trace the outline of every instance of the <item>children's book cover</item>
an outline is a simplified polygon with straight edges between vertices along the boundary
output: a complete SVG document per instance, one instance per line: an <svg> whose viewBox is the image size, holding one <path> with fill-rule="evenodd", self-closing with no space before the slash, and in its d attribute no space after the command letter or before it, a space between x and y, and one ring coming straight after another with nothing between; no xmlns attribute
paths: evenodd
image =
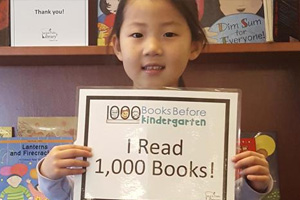
<svg viewBox="0 0 300 200"><path fill-rule="evenodd" d="M263 0L197 0L200 8L202 4L203 9L199 9L199 16L201 24L203 27L208 39L209 43L220 43L224 44L241 43L261 43L266 42L265 20L264 13L264 9Z"/></svg>
<svg viewBox="0 0 300 200"><path fill-rule="evenodd" d="M75 138L76 129L77 123L77 118L75 117L19 117L18 120L18 127L17 136L20 137L70 137L68 136Z"/></svg>
<svg viewBox="0 0 300 200"><path fill-rule="evenodd" d="M64 144L68 144L73 142L72 138L68 137L48 137L22 138L15 137L13 138L2 138L0 142L0 199L3 200L17 199L20 200L49 200L39 190L37 179L37 175L36 166L39 160L46 156L49 152L54 146Z"/></svg>
<svg viewBox="0 0 300 200"><path fill-rule="evenodd" d="M115 19L115 17L119 2L119 0L98 0L98 34L97 45L100 46L106 46L106 45L108 41L107 40L111 32Z"/></svg>
<svg viewBox="0 0 300 200"><path fill-rule="evenodd" d="M9 31L9 0L0 0L0 46L8 46L9 44L9 34L10 36Z"/></svg>
<svg viewBox="0 0 300 200"><path fill-rule="evenodd" d="M241 142L240 140L241 151L247 151L245 150L255 151L261 153L266 156L266 158L269 163L270 172L272 176L274 183L273 189L268 195L263 198L263 200L279 200L280 198L279 182L278 169L277 145L277 141L276 132L242 132L241 135Z"/></svg>

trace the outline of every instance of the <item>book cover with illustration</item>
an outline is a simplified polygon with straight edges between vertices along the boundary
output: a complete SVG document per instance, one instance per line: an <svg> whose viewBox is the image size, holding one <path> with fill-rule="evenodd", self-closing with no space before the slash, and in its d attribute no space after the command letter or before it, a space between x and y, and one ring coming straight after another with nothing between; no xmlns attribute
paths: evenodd
<svg viewBox="0 0 300 200"><path fill-rule="evenodd" d="M266 15L264 14L267 7L264 7L263 0L197 0L199 8L203 7L203 9L199 9L199 14L200 22L207 36L209 43L233 44L234 43L262 43L268 41L272 41L272 38L270 38L270 31L266 32L266 21L273 20L268 18L269 14Z"/></svg>
<svg viewBox="0 0 300 200"><path fill-rule="evenodd" d="M13 136L13 127L0 127L0 138L9 138Z"/></svg>
<svg viewBox="0 0 300 200"><path fill-rule="evenodd" d="M98 0L98 22L97 24L98 28L98 32L97 45L100 46L106 46L106 45L108 41L107 40L111 32L115 19L115 15L118 7L119 1L120 0Z"/></svg>
<svg viewBox="0 0 300 200"><path fill-rule="evenodd" d="M9 31L9 0L0 0L0 46L9 46L10 41L9 38L10 38Z"/></svg>
<svg viewBox="0 0 300 200"><path fill-rule="evenodd" d="M279 180L278 169L277 145L277 141L276 132L242 132L241 135L241 142L240 140L241 151L245 151L248 150L252 151L256 151L266 156L266 158L269 163L270 172L272 176L274 183L273 189L268 195L263 198L263 200L280 200Z"/></svg>
<svg viewBox="0 0 300 200"><path fill-rule="evenodd" d="M75 117L18 117L17 134L18 137L70 137L68 136L75 138L76 134L77 118Z"/></svg>
<svg viewBox="0 0 300 200"><path fill-rule="evenodd" d="M54 146L64 144L68 144L73 142L72 138L68 137L52 138L20 138L14 137L16 138L1 138L0 143L0 199L5 200L16 199L33 200L48 200L48 198L40 191L38 186L36 166L39 160L46 156L49 152Z"/></svg>

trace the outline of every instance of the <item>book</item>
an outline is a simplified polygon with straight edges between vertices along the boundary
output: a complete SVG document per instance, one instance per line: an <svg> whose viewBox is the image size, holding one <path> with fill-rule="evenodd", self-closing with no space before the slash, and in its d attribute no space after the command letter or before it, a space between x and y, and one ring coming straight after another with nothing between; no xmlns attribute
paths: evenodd
<svg viewBox="0 0 300 200"><path fill-rule="evenodd" d="M77 118L75 117L18 117L17 134L18 137L70 137L68 136L75 138L76 129L77 123Z"/></svg>
<svg viewBox="0 0 300 200"><path fill-rule="evenodd" d="M9 0L0 0L0 46L9 46L10 43L9 38L10 38L9 31Z"/></svg>
<svg viewBox="0 0 300 200"><path fill-rule="evenodd" d="M68 144L73 142L72 138L68 137L54 138L16 138L4 138L0 140L0 156L1 160L0 165L0 173L1 177L0 182L0 199L12 199L13 196L15 200L16 199L26 199L31 198L37 200L49 200L43 193L39 191L37 176L36 165L43 157L47 155L54 146L64 144Z"/></svg>
<svg viewBox="0 0 300 200"><path fill-rule="evenodd" d="M201 25L202 25L208 39L209 43L220 43L224 44L241 43L260 43L273 41L272 38L272 31L270 31L269 24L274 24L268 21L273 20L272 13L272 3L263 4L262 3L270 0L233 0L229 1L219 0L198 0L198 3L202 3L204 7L203 11L199 11L200 21Z"/></svg>
<svg viewBox="0 0 300 200"><path fill-rule="evenodd" d="M57 1L47 0L39 1L41 0L11 0L11 10L10 14L11 18L11 45L14 46L88 46L88 0L61 0Z"/></svg>
<svg viewBox="0 0 300 200"><path fill-rule="evenodd" d="M269 163L269 165L270 173L273 179L274 183L272 191L262 199L265 200L279 200L280 198L279 182L278 167L277 145L277 137L276 132L241 132L241 139L240 143L241 151L247 151L245 150L254 151L264 154L266 158Z"/></svg>
<svg viewBox="0 0 300 200"><path fill-rule="evenodd" d="M13 127L0 127L0 138L8 138L13 136Z"/></svg>
<svg viewBox="0 0 300 200"><path fill-rule="evenodd" d="M273 22L274 12L273 14L274 8L273 10L274 4L274 0L263 0L265 21L265 26L266 38L266 42L272 42L274 41L273 32Z"/></svg>
<svg viewBox="0 0 300 200"><path fill-rule="evenodd" d="M298 0L274 0L274 25L273 29L274 35L274 40L277 42L285 42L300 41L300 1Z"/></svg>
<svg viewBox="0 0 300 200"><path fill-rule="evenodd" d="M119 2L119 0L98 0L98 18L97 22L98 32L97 45L100 46L106 46L108 42L109 41L107 41L112 29L115 20L115 16Z"/></svg>

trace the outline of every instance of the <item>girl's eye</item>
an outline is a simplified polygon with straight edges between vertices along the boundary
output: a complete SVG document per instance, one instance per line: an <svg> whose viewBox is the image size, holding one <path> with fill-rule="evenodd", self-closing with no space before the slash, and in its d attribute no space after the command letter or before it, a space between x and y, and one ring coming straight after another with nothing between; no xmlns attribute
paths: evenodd
<svg viewBox="0 0 300 200"><path fill-rule="evenodd" d="M140 33L134 33L130 35L134 38L140 38L144 36Z"/></svg>
<svg viewBox="0 0 300 200"><path fill-rule="evenodd" d="M176 34L171 32L168 32L163 35L166 37L172 37L176 36Z"/></svg>

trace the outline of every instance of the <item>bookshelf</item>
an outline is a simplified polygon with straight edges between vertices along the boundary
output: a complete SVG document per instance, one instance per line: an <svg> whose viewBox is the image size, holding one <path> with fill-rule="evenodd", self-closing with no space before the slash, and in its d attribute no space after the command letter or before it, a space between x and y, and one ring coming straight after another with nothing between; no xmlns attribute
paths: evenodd
<svg viewBox="0 0 300 200"><path fill-rule="evenodd" d="M113 53L112 48L93 46L88 46L86 47L0 47L0 56L53 56L74 55L72 56L81 55L81 56L88 55L112 55ZM300 52L300 43L263 43L261 44L215 44L207 45L203 52L205 54L220 54L224 53L228 54L233 53L266 53L289 52Z"/></svg>
<svg viewBox="0 0 300 200"><path fill-rule="evenodd" d="M208 45L199 58L191 63L184 75L184 79L188 87L227 88L240 88L242 92L242 115L241 130L246 131L277 131L278 137L279 175L281 194L282 199L298 199L300 193L298 189L300 174L296 172L300 168L299 157L297 150L300 144L300 43L268 43L262 44ZM115 58L110 49L108 54L106 47L87 46L89 47L0 47L0 126L16 126L18 116L74 116L76 108L76 86L130 86L131 82L126 76L119 61Z"/></svg>

